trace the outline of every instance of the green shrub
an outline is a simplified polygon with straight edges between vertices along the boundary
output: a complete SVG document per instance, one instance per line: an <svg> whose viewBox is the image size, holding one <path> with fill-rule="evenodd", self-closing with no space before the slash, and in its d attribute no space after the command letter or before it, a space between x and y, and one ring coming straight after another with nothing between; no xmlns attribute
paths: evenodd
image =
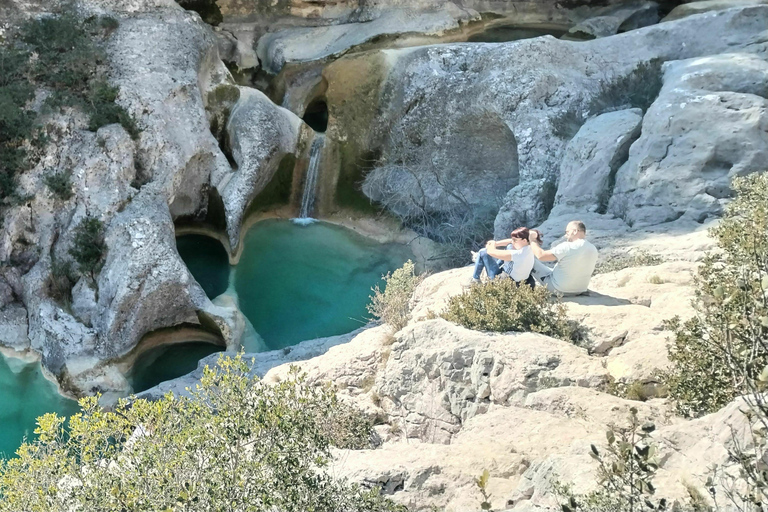
<svg viewBox="0 0 768 512"><path fill-rule="evenodd" d="M597 476L600 488L596 491L583 495L575 495L568 486L556 483L555 492L564 502L561 506L562 512L631 512L667 510L667 499L654 499L655 490L653 479L659 466L656 457L656 448L650 436L655 429L653 423L641 424L637 415L638 411L634 407L630 409L628 426L621 428L612 425L606 433L607 446L603 451L592 443L590 454L598 464Z"/></svg>
<svg viewBox="0 0 768 512"><path fill-rule="evenodd" d="M71 177L71 173L67 172L60 172L58 173L51 173L44 177L44 182L54 195L60 199L65 201L73 197Z"/></svg>
<svg viewBox="0 0 768 512"><path fill-rule="evenodd" d="M117 20L108 16L93 17L81 22L70 9L61 14L32 19L24 23L17 33L4 44L0 44L0 202L15 196L18 174L35 165L34 152L28 153L29 146L38 148L46 140L35 137L36 115L28 106L37 86L42 86L50 92L45 104L50 108L69 107L79 108L90 116L89 127L92 131L111 123L120 123L135 140L139 132L133 118L121 107L115 104L117 89L106 84L106 55L103 49L104 39L117 28Z"/></svg>
<svg viewBox="0 0 768 512"><path fill-rule="evenodd" d="M381 320L391 327L394 333L400 330L409 322L411 311L410 302L417 286L424 279L424 275L416 275L413 262L409 259L402 267L383 277L386 284L383 293L378 284L372 289L374 293L370 298L371 302L367 307L368 312L376 318Z"/></svg>
<svg viewBox="0 0 768 512"><path fill-rule="evenodd" d="M86 217L75 227L73 243L69 253L77 263L81 273L90 276L93 280L97 271L99 270L106 247L104 239L104 223L98 219L91 217Z"/></svg>
<svg viewBox="0 0 768 512"><path fill-rule="evenodd" d="M34 112L28 109L27 105L34 95L34 88L29 81L26 75L26 70L29 59L28 52L4 45L0 45L0 202L15 194L17 174L23 171L27 163L27 153L23 146L24 140L31 135L34 127Z"/></svg>
<svg viewBox="0 0 768 512"><path fill-rule="evenodd" d="M38 419L37 440L23 445L17 452L17 457L0 463L0 512L22 511L57 512L66 510L115 512L126 511L258 511L377 512L406 510L381 496L377 489L369 490L333 478L329 469L332 442L319 420L337 418L340 404L329 386L312 386L294 369L287 380L271 386L250 375L251 368L240 358L220 358L216 368L206 368L200 383L189 397L174 397L171 393L155 402L140 399L119 402L112 412L99 408L96 396L80 400L82 412L71 417L65 430L64 419L50 413Z"/></svg>
<svg viewBox="0 0 768 512"><path fill-rule="evenodd" d="M737 195L727 208L720 225L710 231L720 249L705 256L695 279L696 292L694 303L696 317L685 322L675 319L666 325L674 332L669 355L672 366L665 379L670 394L682 414L693 416L717 410L733 399L736 395L753 391L755 381L768 362L768 248L768 174L755 174L748 177L735 179L733 185Z"/></svg>
<svg viewBox="0 0 768 512"><path fill-rule="evenodd" d="M612 253L597 263L594 274L608 273L618 271L627 268L645 266L654 266L663 263L663 259L658 255L653 254L643 250L630 253Z"/></svg>
<svg viewBox="0 0 768 512"><path fill-rule="evenodd" d="M125 109L115 103L119 92L119 89L110 85L104 81L97 81L92 85L89 99L91 114L89 125L89 130L96 131L103 126L116 123L120 123L133 140L137 140L140 132L133 118L129 115Z"/></svg>
<svg viewBox="0 0 768 512"><path fill-rule="evenodd" d="M77 281L76 274L70 261L53 258L51 264L51 275L49 281L49 293L52 298L67 307L69 307L71 300L71 293L73 288Z"/></svg>
<svg viewBox="0 0 768 512"><path fill-rule="evenodd" d="M580 329L567 319L565 307L560 300L543 287L539 286L534 288L524 285L518 286L512 279L498 279L483 285L474 285L462 294L451 298L445 312L441 315L445 319L471 329L502 332L535 332L569 341L577 341L581 335Z"/></svg>

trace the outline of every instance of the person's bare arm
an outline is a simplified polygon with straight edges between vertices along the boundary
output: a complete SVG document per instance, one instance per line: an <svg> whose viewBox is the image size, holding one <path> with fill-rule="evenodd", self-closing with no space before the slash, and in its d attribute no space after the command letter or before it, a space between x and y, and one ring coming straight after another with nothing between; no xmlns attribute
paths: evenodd
<svg viewBox="0 0 768 512"><path fill-rule="evenodd" d="M510 238L506 239L500 240L499 241L495 241L496 246L502 246L506 247L508 245L512 243L512 239Z"/></svg>
<svg viewBox="0 0 768 512"><path fill-rule="evenodd" d="M489 256L506 261L511 261L511 251L498 249L494 246L494 241L489 241L486 246L486 251ZM500 243L497 240L496 244Z"/></svg>
<svg viewBox="0 0 768 512"><path fill-rule="evenodd" d="M538 238L538 233L535 231L531 231L530 234L529 240L532 251L537 259L541 261L557 261L557 257L550 251L546 251L541 248Z"/></svg>

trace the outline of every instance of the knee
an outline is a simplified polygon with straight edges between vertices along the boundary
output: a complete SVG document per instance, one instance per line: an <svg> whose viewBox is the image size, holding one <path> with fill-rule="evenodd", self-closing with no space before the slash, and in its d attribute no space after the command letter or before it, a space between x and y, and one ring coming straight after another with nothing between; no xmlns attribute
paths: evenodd
<svg viewBox="0 0 768 512"><path fill-rule="evenodd" d="M483 256L487 255L487 250L484 248L483 248L477 253L481 256Z"/></svg>

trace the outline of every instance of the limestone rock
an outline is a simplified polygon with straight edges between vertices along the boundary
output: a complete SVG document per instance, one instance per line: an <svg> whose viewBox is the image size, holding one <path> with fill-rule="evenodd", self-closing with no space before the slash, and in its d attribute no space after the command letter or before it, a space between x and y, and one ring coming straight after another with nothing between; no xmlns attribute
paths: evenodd
<svg viewBox="0 0 768 512"><path fill-rule="evenodd" d="M262 92L252 89L240 88L240 96L231 113L227 127L233 157L237 165L237 172L214 177L214 182L224 202L227 218L227 226L231 247L237 247L239 243L240 224L251 200L268 184L284 158L289 155L298 156L299 137L303 123L299 118L290 112L275 105Z"/></svg>
<svg viewBox="0 0 768 512"><path fill-rule="evenodd" d="M655 58L674 61L741 51L759 53L765 45L760 35L768 21L768 7L755 6L682 19L587 42L572 42L543 37L493 45L469 45L453 44L374 52L339 59L323 73L328 83L329 115L328 144L337 144L342 177L354 176L356 162L382 155L363 188L370 197L377 197L376 190L386 190L396 212L415 203L428 214L439 215L462 201L449 197L453 192L480 215L491 208L499 211L493 230L498 234L513 230L521 220L539 218L542 202L515 204L528 195L509 191L517 186L540 188L557 183L566 143L554 133L553 122L562 112L582 108L601 95L604 87L629 75L638 64ZM507 150L502 152L476 143L467 148L462 159L447 158L449 147L464 148L462 141L467 138L462 129L472 124L491 127L487 132L499 137L505 133ZM757 138L757 123L748 120L748 112L758 115L761 98L739 98L738 110L725 115L725 122L743 136ZM657 195L644 212L636 215L656 224L677 218L676 204L686 197L669 198L673 192ZM662 97L674 93L671 80L650 113L658 124L670 117L684 100L689 109L708 110L706 95L699 93L703 104L681 99L669 105ZM635 158L662 158L666 144L644 147L641 139L633 145ZM763 141L753 141L753 149L731 147L732 158L746 161L756 159ZM697 135L699 148L714 135L706 123L692 121L686 123ZM748 83L762 84L758 63L738 73L752 73ZM652 127L652 120L645 115L643 132L648 138L667 127ZM702 193L696 211L715 211ZM464 176L460 187L452 186L451 176ZM485 173L465 162L484 162ZM435 193L435 181L442 182L443 194ZM635 215L611 210L627 219ZM628 210L635 208L635 201L626 201ZM725 34L720 38L710 38L711 33ZM419 191L418 184L425 184L426 192ZM380 176L374 188L369 181ZM628 169L637 169L631 161Z"/></svg>
<svg viewBox="0 0 768 512"><path fill-rule="evenodd" d="M579 35L584 34L596 38L610 36L622 31L630 30L654 24L659 21L658 6L655 2L642 2L634 4L630 2L626 5L610 6L602 12L579 23L569 30L569 34Z"/></svg>
<svg viewBox="0 0 768 512"><path fill-rule="evenodd" d="M318 60L342 53L375 38L391 37L403 34L416 33L427 35L435 35L460 28L460 22L468 22L474 17L480 18L476 13L472 14L465 11L452 2L447 2L436 9L424 12L396 9L384 12L373 20L362 23L341 24L322 27L292 28L267 34L258 41L257 54L265 69L272 73L278 73L286 64Z"/></svg>
<svg viewBox="0 0 768 512"><path fill-rule="evenodd" d="M492 404L521 405L526 395L545 387L570 386L598 387L605 382L605 371L599 363L586 355L585 351L566 342L532 334L494 334L471 331L442 320L433 320L416 324L398 333L387 364L376 380L377 387L383 398L383 408L389 415L402 418L406 437L434 443L448 443L466 421L487 411Z"/></svg>
<svg viewBox="0 0 768 512"><path fill-rule="evenodd" d="M137 178L142 182L155 181L165 193L172 217L194 216L207 208L207 188L214 173L222 175L231 172L228 162L210 131L204 108L206 95L219 84L229 79L229 73L218 58L216 37L195 13L190 13L173 4L173 8L135 7L141 12L121 19L120 27L110 39L109 52L113 83L121 88L119 101L137 120L142 132L138 142L140 171Z"/></svg>
<svg viewBox="0 0 768 512"><path fill-rule="evenodd" d="M639 108L602 114L588 120L566 147L560 170L559 184L555 198L555 210L581 212L590 208L606 210L611 191L611 182L620 165L628 158L629 146L639 137L642 118L642 112ZM514 200L508 203L515 204Z"/></svg>
<svg viewBox="0 0 768 512"><path fill-rule="evenodd" d="M17 302L13 302L0 309L0 345L6 346L18 351L23 351L29 348L30 344L28 336L28 325L27 312L23 305Z"/></svg>
<svg viewBox="0 0 768 512"><path fill-rule="evenodd" d="M747 6L768 4L767 0L701 0L686 3L677 6L665 17L660 21L665 22L677 20L689 16L720 10Z"/></svg>
<svg viewBox="0 0 768 512"><path fill-rule="evenodd" d="M92 319L94 327L99 330L101 341L98 353L105 357L115 357L127 353L146 334L157 329L188 323L199 324L198 311L213 307L201 288L194 280L176 251L174 228L167 205L152 192L150 186L145 186L124 211L116 215L109 226L106 239L108 250L104 266L99 276L98 314ZM222 320L219 326L226 341L228 333Z"/></svg>
<svg viewBox="0 0 768 512"><path fill-rule="evenodd" d="M768 142L764 128L768 120L768 63L756 55L733 53L669 63L665 68L663 89L643 120L642 134L630 149L629 160L619 169L609 211L624 218L629 224L638 226L661 223L684 216L699 222L720 213L724 202L730 197L730 180L734 177L764 170L764 163L768 155ZM685 19L702 19L712 15ZM755 7L751 10L764 9L768 7Z"/></svg>
<svg viewBox="0 0 768 512"><path fill-rule="evenodd" d="M72 302L71 307L76 317L86 325L91 325L93 317L96 312L98 307L95 290L91 287L85 278L81 278L75 285L72 290Z"/></svg>

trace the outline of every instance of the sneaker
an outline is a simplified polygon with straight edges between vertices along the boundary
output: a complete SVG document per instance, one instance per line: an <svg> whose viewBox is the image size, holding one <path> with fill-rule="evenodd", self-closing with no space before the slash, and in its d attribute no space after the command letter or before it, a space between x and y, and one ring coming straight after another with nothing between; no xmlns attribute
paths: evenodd
<svg viewBox="0 0 768 512"><path fill-rule="evenodd" d="M478 258L478 252L472 251L471 252L471 258L473 263L476 263Z"/></svg>
<svg viewBox="0 0 768 512"><path fill-rule="evenodd" d="M471 286L477 284L481 284L481 280L473 277L467 282L467 286Z"/></svg>

